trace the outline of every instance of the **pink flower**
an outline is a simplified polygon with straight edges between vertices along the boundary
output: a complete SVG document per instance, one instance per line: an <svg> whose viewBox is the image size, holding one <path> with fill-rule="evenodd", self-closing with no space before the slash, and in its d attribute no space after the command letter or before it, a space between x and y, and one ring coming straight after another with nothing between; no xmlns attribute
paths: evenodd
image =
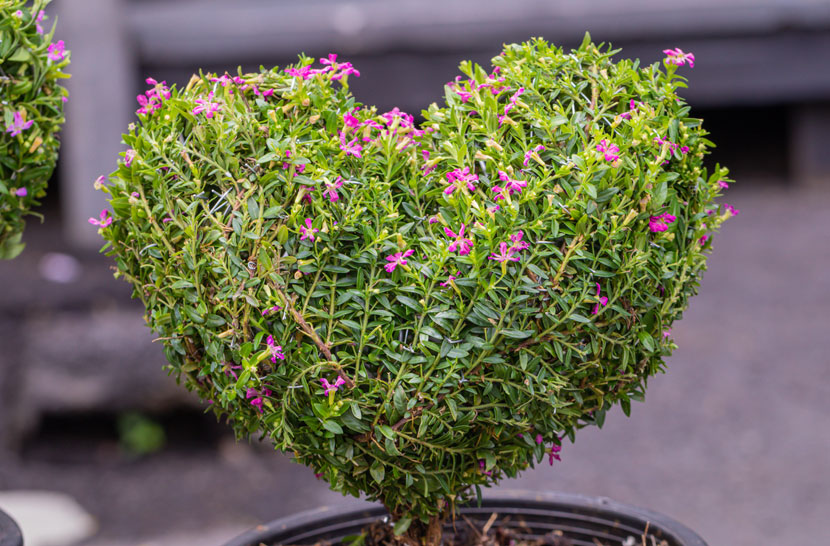
<svg viewBox="0 0 830 546"><path fill-rule="evenodd" d="M438 222L439 221L437 217L438 216L431 216L428 221L429 224L433 224Z"/></svg>
<svg viewBox="0 0 830 546"><path fill-rule="evenodd" d="M598 301L595 306L592 313L595 315L599 313L600 305L606 306L608 302L608 298L604 296L600 297L601 291L600 283L596 283Z"/></svg>
<svg viewBox="0 0 830 546"><path fill-rule="evenodd" d="M533 154L533 153L537 153L546 149L545 146L540 144L525 153L524 156L523 166L528 166L530 160Z"/></svg>
<svg viewBox="0 0 830 546"><path fill-rule="evenodd" d="M720 179L717 183L720 188L723 189L727 189L729 188L729 184L725 181L721 180Z"/></svg>
<svg viewBox="0 0 830 546"><path fill-rule="evenodd" d="M15 195L19 197L24 197L28 195L28 193L27 188L23 187L16 189L14 192Z"/></svg>
<svg viewBox="0 0 830 546"><path fill-rule="evenodd" d="M459 277L456 276L461 274L458 272L454 275L449 275L447 281L438 284L443 287L450 286L454 280L455 280Z"/></svg>
<svg viewBox="0 0 830 546"><path fill-rule="evenodd" d="M355 107L351 110L346 112L343 116L344 124L349 127L356 128L360 127L362 124L353 114L358 111L361 107Z"/></svg>
<svg viewBox="0 0 830 546"><path fill-rule="evenodd" d="M213 92L211 91L208 95L207 100L203 99L196 99L197 106L193 108L191 113L194 115L204 112L207 118L212 118L216 112L221 108L221 103L210 101L213 97Z"/></svg>
<svg viewBox="0 0 830 546"><path fill-rule="evenodd" d="M331 78L333 80L339 80L346 76L353 75L356 77L360 77L360 72L353 67L352 63L348 62L344 62L336 66L336 70L340 70L334 73ZM323 62L323 58L319 61Z"/></svg>
<svg viewBox="0 0 830 546"><path fill-rule="evenodd" d="M498 172L500 180L506 183L503 188L499 186L494 186L491 191L497 192L496 200L503 199L505 191L509 195L520 194L527 185L527 181L523 181L510 179L508 175L500 169Z"/></svg>
<svg viewBox="0 0 830 546"><path fill-rule="evenodd" d="M331 202L335 202L339 199L339 195L337 191L343 185L343 181L339 175L333 184L325 182L326 188L323 192L323 196L328 196Z"/></svg>
<svg viewBox="0 0 830 546"><path fill-rule="evenodd" d="M725 203L724 205L728 212L729 212L734 216L738 215L740 212L739 210L731 205Z"/></svg>
<svg viewBox="0 0 830 546"><path fill-rule="evenodd" d="M99 215L99 219L92 218L92 217L88 219L88 222L93 225L96 225L102 228L105 228L112 224L113 218L109 216L109 212L107 209L103 209Z"/></svg>
<svg viewBox="0 0 830 546"><path fill-rule="evenodd" d="M314 233L316 233L320 230L312 227L312 218L305 218L305 226L301 226L300 229L302 235L300 239L302 241L308 238L312 243L315 239Z"/></svg>
<svg viewBox="0 0 830 546"><path fill-rule="evenodd" d="M263 389L262 393L258 393L255 388L248 388L246 392L246 399L252 399L250 403L259 410L260 413L263 413L263 407L264 397L273 395L269 389Z"/></svg>
<svg viewBox="0 0 830 546"><path fill-rule="evenodd" d="M36 31L40 34L44 34L44 31L43 27L39 24L44 21L45 15L45 14L44 10L40 10L35 20L36 22Z"/></svg>
<svg viewBox="0 0 830 546"><path fill-rule="evenodd" d="M311 66L304 66L298 69L294 68L288 68L284 70L288 75L301 78L305 80L311 77Z"/></svg>
<svg viewBox="0 0 830 546"><path fill-rule="evenodd" d="M673 50L671 49L662 50L666 57L665 62L679 66L683 65L688 61L690 68L694 67L695 58L693 53L684 53L681 49L677 48Z"/></svg>
<svg viewBox="0 0 830 546"><path fill-rule="evenodd" d="M480 470L483 474L488 476L492 476L492 471L485 471L486 465L484 460L479 460L479 466Z"/></svg>
<svg viewBox="0 0 830 546"><path fill-rule="evenodd" d="M346 152L346 156L352 155L358 158L362 158L361 153L363 147L357 143L357 137L356 137L346 144L345 133L340 130L339 135L341 144L340 145L340 149L345 152Z"/></svg>
<svg viewBox="0 0 830 546"><path fill-rule="evenodd" d="M549 454L549 463L552 467L554 460L561 461L559 453L561 450L561 446L554 443L551 447Z"/></svg>
<svg viewBox="0 0 830 546"><path fill-rule="evenodd" d="M676 216L666 213L656 216L651 216L649 222L649 229L653 232L662 232L668 230L668 224L672 223L676 220Z"/></svg>
<svg viewBox="0 0 830 546"><path fill-rule="evenodd" d="M463 169L456 169L446 174L448 186L443 192L447 195L451 195L457 189L463 189L465 188L471 192L475 191L476 189L472 182L478 181L478 176L470 173L470 167L466 167Z"/></svg>
<svg viewBox="0 0 830 546"><path fill-rule="evenodd" d="M536 443L537 445L541 445L543 442L543 438L542 434L537 434L535 438Z"/></svg>
<svg viewBox="0 0 830 546"><path fill-rule="evenodd" d="M468 102L472 97L472 93L471 92L463 91L459 89L455 89L455 92L458 94L462 101L464 103Z"/></svg>
<svg viewBox="0 0 830 546"><path fill-rule="evenodd" d="M473 240L464 237L465 226L462 222L459 232L457 234L447 227L444 228L445 233L448 237L455 238L448 248L449 252L454 252L459 248L459 255L468 255L473 245Z"/></svg>
<svg viewBox="0 0 830 546"><path fill-rule="evenodd" d="M666 339L670 337L671 333L671 329L669 329L662 332L664 339Z"/></svg>
<svg viewBox="0 0 830 546"><path fill-rule="evenodd" d="M707 235L704 235L699 238L699 243L701 246L704 245L709 238L711 236Z"/></svg>
<svg viewBox="0 0 830 546"><path fill-rule="evenodd" d="M530 245L526 242L522 240L523 238L523 231L519 230L516 234L510 236L510 239L513 244L510 248L511 253L515 252L519 252L525 249L529 248Z"/></svg>
<svg viewBox="0 0 830 546"><path fill-rule="evenodd" d="M618 151L619 153L619 148L613 143L605 139L604 139L596 146L596 150L604 154L604 160L611 162L616 162L619 158Z"/></svg>
<svg viewBox="0 0 830 546"><path fill-rule="evenodd" d="M6 131L12 137L19 135L23 131L29 129L33 125L34 121L30 120L24 122L21 112L15 111L13 118L13 122L7 126Z"/></svg>
<svg viewBox="0 0 830 546"><path fill-rule="evenodd" d="M390 262L384 266L385 270L389 273L393 272L398 265L404 266L408 263L406 258L410 256L415 252L411 249L402 253L400 252L387 256L386 260Z"/></svg>
<svg viewBox="0 0 830 546"><path fill-rule="evenodd" d="M276 345L273 338L270 334L266 340L266 344L269 350L271 355L271 359L272 363L276 363L277 359L284 360L285 356L282 350L282 346Z"/></svg>
<svg viewBox="0 0 830 546"><path fill-rule="evenodd" d="M274 306L266 309L262 311L262 316L266 316L270 314L274 313L282 309L280 306L276 305Z"/></svg>
<svg viewBox="0 0 830 546"><path fill-rule="evenodd" d="M130 148L126 151L124 160L125 166L129 168L137 154L136 154L135 150L134 150Z"/></svg>
<svg viewBox="0 0 830 546"><path fill-rule="evenodd" d="M63 60L65 55L65 47L64 42L65 41L61 40L54 44L50 44L47 50L47 57L49 60L56 61Z"/></svg>
<svg viewBox="0 0 830 546"><path fill-rule="evenodd" d="M507 243L503 242L499 245L500 254L493 253L488 259L497 261L503 263L509 261L520 261L520 257L513 256L514 250L508 247Z"/></svg>
<svg viewBox="0 0 830 546"><path fill-rule="evenodd" d="M324 378L320 378L320 380L324 389L324 395L328 396L329 394L338 390L341 385L345 384L345 380L341 377L338 377L333 385L329 383L329 381Z"/></svg>

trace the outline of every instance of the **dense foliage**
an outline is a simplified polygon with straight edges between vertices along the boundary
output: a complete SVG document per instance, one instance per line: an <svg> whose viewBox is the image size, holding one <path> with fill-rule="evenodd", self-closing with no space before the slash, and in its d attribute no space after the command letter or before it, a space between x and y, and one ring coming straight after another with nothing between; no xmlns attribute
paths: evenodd
<svg viewBox="0 0 830 546"><path fill-rule="evenodd" d="M59 145L56 135L64 121L63 107L67 94L65 89L59 85L59 80L69 76L62 71L70 61L62 40L52 44L53 30L48 33L44 27L46 17L43 9L50 0L38 0L30 4L23 0L0 0L0 123L0 233L0 259L14 257L22 251L21 237L24 226L24 218L45 194L46 185L56 163Z"/></svg>
<svg viewBox="0 0 830 546"><path fill-rule="evenodd" d="M607 410L617 403L627 412L673 347L669 331L697 288L712 233L731 212L712 203L727 184L725 168L708 172L701 164L710 142L675 89L683 85L676 56L644 68L629 60L615 61L587 39L579 49L568 54L540 40L507 46L490 71L462 62L466 76L446 85L444 106L431 105L420 127L398 109L382 114L358 104L347 90L354 68L331 57L316 69L307 57L292 68L235 76L199 75L181 90L148 79L152 87L141 99L140 120L123 139L130 148L109 181L113 217L104 212L99 222L119 271L146 305L148 324L160 335L172 370L244 435L259 431L328 481L334 490L381 500L398 519L399 532L416 520L426 521L489 484L539 463L558 459L562 439L584 425L601 425Z"/></svg>

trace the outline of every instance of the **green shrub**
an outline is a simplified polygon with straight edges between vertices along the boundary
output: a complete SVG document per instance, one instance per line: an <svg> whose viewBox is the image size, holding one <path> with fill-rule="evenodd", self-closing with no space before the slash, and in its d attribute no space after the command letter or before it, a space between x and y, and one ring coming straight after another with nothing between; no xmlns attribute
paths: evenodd
<svg viewBox="0 0 830 546"><path fill-rule="evenodd" d="M642 67L635 61L612 62L613 51L602 51L587 39L579 49L568 54L539 40L509 46L493 60L494 72L462 62L468 80L449 83L444 106L431 105L420 127L398 110L381 115L351 98L342 64L312 69L306 57L294 68L236 76L195 75L185 90L155 86L158 105L124 136L128 157L111 176L112 223L101 229L119 271L146 305L148 324L162 337L171 371L227 417L240 436L259 432L326 479L336 491L381 500L412 539L432 531L453 506L488 485L539 463L558 460L562 439L585 425L602 425L607 410L619 403L627 414L674 346L667 334L697 288L712 233L731 212L712 204L728 174L719 166L710 174L701 164L711 142L676 91L683 84L672 62Z"/></svg>
<svg viewBox="0 0 830 546"><path fill-rule="evenodd" d="M44 29L44 8L50 0L37 0L29 7L24 0L0 0L0 119L2 123L0 135L0 259L15 257L24 248L21 242L24 218L45 194L45 188L56 163L59 145L56 135L64 121L63 106L67 96L66 90L58 84L59 79L70 77L62 71L69 62L69 52L64 49L63 41L52 43L54 29L48 32Z"/></svg>

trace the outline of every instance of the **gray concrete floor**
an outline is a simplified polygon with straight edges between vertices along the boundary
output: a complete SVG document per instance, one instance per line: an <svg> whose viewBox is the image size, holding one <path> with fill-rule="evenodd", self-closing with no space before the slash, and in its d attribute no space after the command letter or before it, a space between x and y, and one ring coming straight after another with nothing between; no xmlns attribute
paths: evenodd
<svg viewBox="0 0 830 546"><path fill-rule="evenodd" d="M574 445L564 445L561 464L542 466L502 485L505 489L556 490L603 496L663 512L699 532L712 546L823 545L830 543L827 516L830 512L830 357L827 311L830 301L830 193L769 187L731 189L727 200L742 211L716 237L708 272L684 319L673 330L679 348L668 362L668 373L652 380L645 404L634 405L630 419L615 411L602 430L583 430ZM48 489L70 493L99 521L100 531L85 546L168 545L216 544L257 523L324 504L360 503L331 492L308 471L263 447L223 441L216 452L168 452L128 463L104 449L84 461L54 464L7 455L0 462L0 489Z"/></svg>

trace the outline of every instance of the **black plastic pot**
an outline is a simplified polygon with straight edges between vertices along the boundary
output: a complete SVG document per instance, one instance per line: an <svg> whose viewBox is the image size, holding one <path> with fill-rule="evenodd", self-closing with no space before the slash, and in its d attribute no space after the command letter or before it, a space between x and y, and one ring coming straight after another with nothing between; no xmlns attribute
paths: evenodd
<svg viewBox="0 0 830 546"><path fill-rule="evenodd" d="M16 523L7 514L0 510L0 546L23 546L23 540L21 532Z"/></svg>
<svg viewBox="0 0 830 546"><path fill-rule="evenodd" d="M628 537L634 537L634 544L639 546L643 543L641 537L645 534L654 536L657 545L664 541L670 546L707 546L702 538L683 525L663 515L647 510L615 502L609 499L561 493L502 493L497 498L483 499L481 507L469 506L461 508L459 512L481 527L495 511L500 517L510 515L508 526L518 529L519 536L529 538L539 537L558 530L576 546L622 546ZM346 536L360 534L362 528L387 515L382 507L360 510L329 509L325 507L278 520L245 533L230 541L225 546L265 546L309 544L325 541L336 543ZM453 533L452 524L446 524L445 534ZM466 525L463 519L457 519L456 526ZM645 544L653 545L649 538Z"/></svg>

